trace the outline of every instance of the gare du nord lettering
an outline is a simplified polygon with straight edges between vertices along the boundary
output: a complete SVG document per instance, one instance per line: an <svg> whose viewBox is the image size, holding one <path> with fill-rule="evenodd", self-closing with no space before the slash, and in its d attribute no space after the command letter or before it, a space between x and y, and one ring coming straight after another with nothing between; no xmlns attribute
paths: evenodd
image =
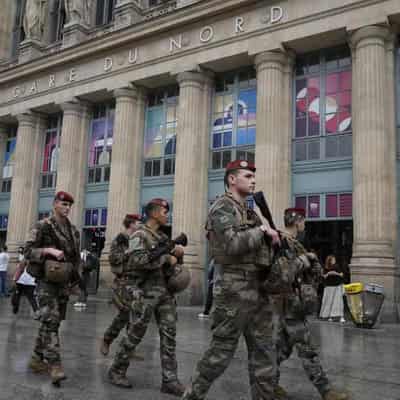
<svg viewBox="0 0 400 400"><path fill-rule="evenodd" d="M61 86L64 86L80 80L79 73L79 66L56 74L50 74L45 78L31 81L14 87L12 97L16 99L33 95ZM141 47L134 47L126 52L125 56L117 55L119 56L111 55L97 62L101 63L100 73L105 74L111 72L116 65L121 66L125 65L127 66L141 63L147 61L141 59ZM183 33L169 37L166 41L165 49L166 55L173 53L189 46L190 42ZM284 16L284 11L282 7L278 6L268 7L267 13L260 18L261 23L272 25L281 22ZM210 42L214 39L218 39L216 36L214 27L211 25L201 27L198 32L198 40L197 44L205 44ZM237 35L246 32L246 19L240 15L232 19L232 34Z"/></svg>

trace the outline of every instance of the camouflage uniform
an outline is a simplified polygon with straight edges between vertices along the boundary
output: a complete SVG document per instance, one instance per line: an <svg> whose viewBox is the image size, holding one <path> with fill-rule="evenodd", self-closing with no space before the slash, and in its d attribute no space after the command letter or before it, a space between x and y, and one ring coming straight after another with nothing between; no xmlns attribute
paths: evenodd
<svg viewBox="0 0 400 400"><path fill-rule="evenodd" d="M331 388L325 373L321 365L317 349L312 344L310 330L306 318L306 314L299 293L299 289L295 288L287 295L270 296L272 297L276 312L274 316L274 341L276 345L279 364L289 358L293 352L293 348L297 349L298 355L302 362L305 371L310 380L322 395L328 392ZM310 263L306 255L306 251L300 242L286 232L284 235L287 247L285 253L289 268L293 277L291 288L298 274L310 273L311 279L315 279L320 273L320 267L319 263ZM279 382L279 371L276 378Z"/></svg>
<svg viewBox="0 0 400 400"><path fill-rule="evenodd" d="M249 371L252 399L274 399L274 379L276 375L276 357L272 340L272 309L267 296L261 291L261 283L271 262L271 249L266 243L263 231L258 227L262 224L257 215L244 204L236 202L229 192L215 201L210 210L206 227L209 232L211 255L215 260L217 276L214 286L215 310L213 314L213 337L209 348L197 365L192 381L186 390L183 399L188 400L200 400L204 399L213 382L225 371L233 357L238 345L240 337L244 336L248 349Z"/></svg>
<svg viewBox="0 0 400 400"><path fill-rule="evenodd" d="M34 265L39 266L34 275L38 280L38 292L40 312L40 320L41 324L34 348L34 355L43 360L47 361L49 365L57 365L61 363L60 350L60 345L58 332L61 321L65 319L67 304L69 297L69 289L68 284L56 284L46 281L43 274L45 259L42 254L44 248L54 248L64 251L65 261L72 263L74 268L75 278L79 268L80 260L80 246L79 233L75 227L67 220L66 224L59 224L54 217L50 217L43 220L39 221L31 232L28 240L25 245L25 258ZM38 275L37 271L43 271Z"/></svg>
<svg viewBox="0 0 400 400"><path fill-rule="evenodd" d="M177 373L177 364L175 352L176 344L176 330L177 314L175 297L167 290L165 274L162 265L169 262L169 255L164 255L157 260L151 261L150 256L152 248L156 247L160 241L167 239L166 235L160 231L156 232L146 225L141 225L132 237L132 243L127 262L124 267L123 274L126 280L122 290L122 296L130 307L131 320L126 334L122 339L108 375L125 376L130 362L130 355L143 338L153 314L159 327L162 374L163 383L178 382Z"/></svg>
<svg viewBox="0 0 400 400"><path fill-rule="evenodd" d="M124 298L126 281L123 274L124 265L128 262L129 237L126 233L121 233L112 241L109 259L112 270L116 276L114 280L112 289L113 293L113 302L119 312L114 318L111 324L104 333L104 341L110 345L118 336L122 329L128 325L130 317L129 304L129 299Z"/></svg>

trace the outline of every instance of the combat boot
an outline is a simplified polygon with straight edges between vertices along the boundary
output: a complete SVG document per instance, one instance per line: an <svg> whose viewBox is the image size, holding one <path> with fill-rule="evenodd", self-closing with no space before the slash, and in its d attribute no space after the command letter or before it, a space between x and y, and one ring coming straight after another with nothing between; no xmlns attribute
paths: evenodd
<svg viewBox="0 0 400 400"><path fill-rule="evenodd" d="M50 376L53 384L58 385L59 383L67 378L64 372L63 368L61 364L53 364L55 365L50 365L49 368Z"/></svg>
<svg viewBox="0 0 400 400"><path fill-rule="evenodd" d="M168 382L163 382L161 388L161 393L163 393L173 395L178 397L182 397L185 391L185 387L177 380L178 381Z"/></svg>
<svg viewBox="0 0 400 400"><path fill-rule="evenodd" d="M105 340L103 339L101 343L100 350L100 351L102 355L106 356L109 354L110 348L110 344L112 343L109 343Z"/></svg>
<svg viewBox="0 0 400 400"><path fill-rule="evenodd" d="M282 386L278 385L274 388L274 395L275 395L277 400L285 400L289 399L288 394L284 388Z"/></svg>
<svg viewBox="0 0 400 400"><path fill-rule="evenodd" d="M323 395L323 400L350 400L350 398L348 394L343 392L341 392L331 389Z"/></svg>
<svg viewBox="0 0 400 400"><path fill-rule="evenodd" d="M49 371L49 367L47 363L38 355L37 354L33 354L28 364L28 368L30 369L35 373L41 374L42 373L48 373Z"/></svg>
<svg viewBox="0 0 400 400"><path fill-rule="evenodd" d="M116 386L124 388L132 388L132 385L124 374L119 373L111 369L110 369L108 373L109 382Z"/></svg>

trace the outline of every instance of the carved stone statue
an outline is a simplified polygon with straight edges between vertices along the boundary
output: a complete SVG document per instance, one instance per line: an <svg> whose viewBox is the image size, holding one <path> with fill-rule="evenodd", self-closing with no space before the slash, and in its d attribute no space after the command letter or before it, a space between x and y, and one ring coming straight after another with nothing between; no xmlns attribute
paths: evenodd
<svg viewBox="0 0 400 400"><path fill-rule="evenodd" d="M64 0L65 2L66 17L68 23L73 22L80 23L87 26L91 26L92 0Z"/></svg>
<svg viewBox="0 0 400 400"><path fill-rule="evenodd" d="M48 0L27 0L25 10L23 23L26 39L41 41L43 40L44 29L46 25L47 21L48 11Z"/></svg>

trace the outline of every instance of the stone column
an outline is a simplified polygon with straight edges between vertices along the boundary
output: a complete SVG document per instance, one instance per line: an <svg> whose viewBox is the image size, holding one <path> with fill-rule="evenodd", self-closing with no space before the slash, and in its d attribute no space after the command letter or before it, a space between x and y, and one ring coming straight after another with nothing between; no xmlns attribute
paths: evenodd
<svg viewBox="0 0 400 400"><path fill-rule="evenodd" d="M256 161L257 172L256 174L257 190L263 190L270 207L274 222L280 228L283 224L283 210L291 205L291 166L292 102L293 56L286 53L269 51L257 55L255 61L257 72L257 110Z"/></svg>
<svg viewBox="0 0 400 400"><path fill-rule="evenodd" d="M46 125L46 120L41 115L31 112L17 115L18 123L17 139L15 153L15 161L13 173L8 226L8 232L7 243L11 254L15 255L18 247L24 243L28 235L30 229L37 220L38 216L38 200L40 169L40 165L44 141Z"/></svg>
<svg viewBox="0 0 400 400"><path fill-rule="evenodd" d="M353 51L353 122L353 201L354 233L353 256L351 263L352 281L371 282L381 284L385 287L386 297L383 314L385 320L397 320L396 303L398 299L399 270L396 264L394 243L396 234L393 225L397 223L396 200L396 173L395 118L393 104L394 100L395 80L393 62L390 58L392 47L389 42L392 38L388 27L368 26L355 31L351 36L351 44Z"/></svg>
<svg viewBox="0 0 400 400"><path fill-rule="evenodd" d="M72 194L75 200L70 216L71 222L77 226L78 230L81 230L83 217L84 201L87 166L89 129L90 119L90 109L86 103L76 101L61 104L63 115L62 131L61 133L59 158L57 166L57 179L56 192L61 190L66 191Z"/></svg>
<svg viewBox="0 0 400 400"><path fill-rule="evenodd" d="M185 263L191 270L192 277L191 286L182 296L182 303L189 305L201 304L203 295L204 269L206 265L205 233L204 226L207 212L209 141L209 123L211 110L212 90L212 79L203 73L185 72L178 75L180 90L178 112L177 143L174 196L173 203L173 229L174 235L184 231L188 236L189 244L186 250Z"/></svg>
<svg viewBox="0 0 400 400"><path fill-rule="evenodd" d="M116 89L114 93L116 101L114 133L113 137L112 160L108 199L108 212L106 236L106 243L102 255L102 271L101 278L103 283L110 283L112 279L108 261L109 250L111 242L121 229L124 216L128 213L140 213L140 186L142 162L145 115L145 99L142 90L135 87Z"/></svg>
<svg viewBox="0 0 400 400"><path fill-rule="evenodd" d="M0 187L1 189L1 184L3 177L3 169L5 156L6 148L7 144L8 134L10 130L8 126L0 123Z"/></svg>

